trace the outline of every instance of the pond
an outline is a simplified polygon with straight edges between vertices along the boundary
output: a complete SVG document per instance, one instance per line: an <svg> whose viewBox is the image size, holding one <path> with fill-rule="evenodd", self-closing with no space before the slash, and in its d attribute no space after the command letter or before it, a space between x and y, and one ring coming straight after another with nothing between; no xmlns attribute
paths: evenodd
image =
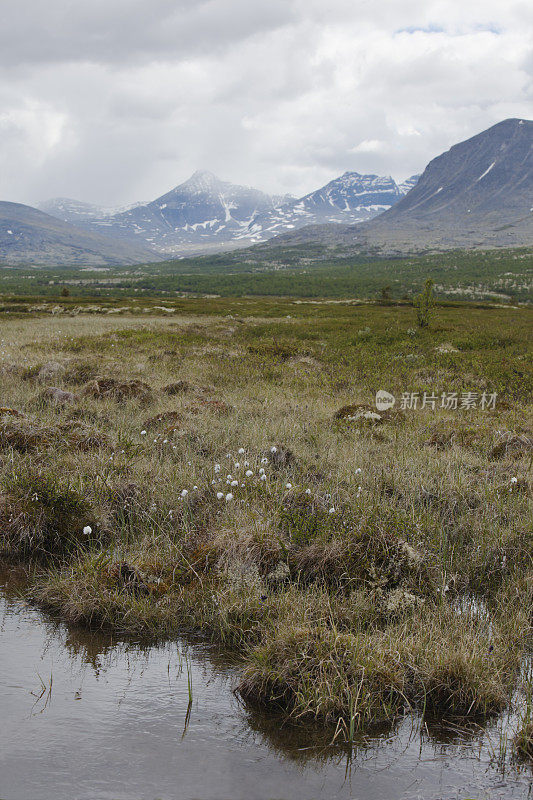
<svg viewBox="0 0 533 800"><path fill-rule="evenodd" d="M506 720L493 720L488 726L463 730L450 723L430 724L410 716L393 727L359 738L352 748L331 744L331 736L314 728L291 727L278 718L244 708L232 692L239 671L225 654L206 642L169 642L158 645L118 640L110 635L67 626L33 607L21 596L12 572L0 571L0 800L332 800L348 798L355 800L511 800L532 797L530 768L509 765L509 753L502 753L499 734Z"/></svg>

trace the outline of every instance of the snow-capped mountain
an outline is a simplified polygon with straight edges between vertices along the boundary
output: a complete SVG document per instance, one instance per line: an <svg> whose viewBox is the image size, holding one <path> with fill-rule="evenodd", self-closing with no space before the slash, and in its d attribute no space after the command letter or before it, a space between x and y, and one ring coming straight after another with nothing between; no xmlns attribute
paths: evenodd
<svg viewBox="0 0 533 800"><path fill-rule="evenodd" d="M125 240L140 242L162 254L175 255L182 253L258 243L277 235L311 224L330 222L349 224L365 221L390 208L416 183L416 176L399 185L391 178L347 172L320 189L300 198L272 196L255 189L222 181L208 171L197 171L186 181L150 203L138 204L118 212L63 198L40 204L40 209L63 220Z"/></svg>
<svg viewBox="0 0 533 800"><path fill-rule="evenodd" d="M280 205L264 214L259 214L250 222L249 231L256 241L263 241L286 231L297 229L306 225L326 223L337 223L352 224L370 219L394 205L410 188L410 182L416 183L416 177L411 178L400 187L391 177L382 177L375 175L363 175L356 172L346 172L321 188L299 199L293 200Z"/></svg>
<svg viewBox="0 0 533 800"><path fill-rule="evenodd" d="M211 244L230 242L245 230L255 215L274 209L274 201L270 196L260 191L222 181L208 171L196 171L191 178L152 202L93 223L105 227L114 234L126 238L141 238L160 252L176 253L183 244Z"/></svg>

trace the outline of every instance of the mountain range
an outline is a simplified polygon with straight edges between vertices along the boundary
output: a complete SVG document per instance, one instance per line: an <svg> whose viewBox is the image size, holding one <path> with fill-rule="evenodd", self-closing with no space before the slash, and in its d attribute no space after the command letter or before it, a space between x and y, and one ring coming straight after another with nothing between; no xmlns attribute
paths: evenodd
<svg viewBox="0 0 533 800"><path fill-rule="evenodd" d="M390 255L464 248L516 247L533 245L533 121L509 118L446 151L428 164L423 174L398 185L392 178L348 172L301 198L271 196L263 192L222 181L209 172L197 171L191 178L155 200L120 209L107 209L65 198L47 201L38 208L0 201L0 261L9 264L20 263L62 265L130 264L179 257L192 253L227 250L261 243L266 249L313 244L339 247L346 254Z"/></svg>
<svg viewBox="0 0 533 800"><path fill-rule="evenodd" d="M396 204L376 218L358 225L317 225L278 237L275 241L276 245L290 246L311 243L340 246L348 251L381 254L402 254L429 250L436 251L459 248L519 247L533 244L533 122L521 119L507 119L471 138L454 146L430 162L411 191Z"/></svg>
<svg viewBox="0 0 533 800"><path fill-rule="evenodd" d="M415 184L418 176L414 176L399 185L391 178L347 172L320 189L300 198L272 196L258 190L222 181L208 171L197 171L186 181L152 202L140 203L123 210L108 210L67 198L59 198L38 204L39 209L66 222L77 225L89 231L109 236L131 244L141 243L155 253L166 257L254 244L309 224L328 223L355 223L368 220L392 206Z"/></svg>

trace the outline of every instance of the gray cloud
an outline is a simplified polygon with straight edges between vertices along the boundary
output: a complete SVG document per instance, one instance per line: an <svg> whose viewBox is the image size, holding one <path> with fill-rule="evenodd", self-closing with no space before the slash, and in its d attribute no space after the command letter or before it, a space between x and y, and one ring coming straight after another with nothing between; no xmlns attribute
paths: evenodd
<svg viewBox="0 0 533 800"><path fill-rule="evenodd" d="M79 0L4 0L0 28L0 197L29 203L52 196L71 196L108 205L155 197L186 178L195 168L208 168L225 178L273 191L304 193L349 169L404 177L422 169L438 152L507 116L530 116L533 60L530 42L533 7L519 0L458 3L454 0L328 0L114 0Z"/></svg>

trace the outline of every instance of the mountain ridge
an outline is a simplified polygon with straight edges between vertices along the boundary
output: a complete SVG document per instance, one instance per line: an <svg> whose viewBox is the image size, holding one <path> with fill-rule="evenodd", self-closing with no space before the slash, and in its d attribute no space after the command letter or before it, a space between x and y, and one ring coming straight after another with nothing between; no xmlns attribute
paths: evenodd
<svg viewBox="0 0 533 800"><path fill-rule="evenodd" d="M533 244L533 121L510 118L457 144L430 161L414 187L392 207L372 220L355 226L313 226L269 241L270 246L290 246L313 242L350 248L358 252L379 252L385 254L403 254L416 251L477 247L518 247Z"/></svg>
<svg viewBox="0 0 533 800"><path fill-rule="evenodd" d="M9 265L25 264L62 266L67 265L85 265L89 266L112 265L129 265L149 260L154 261L158 259L158 255L144 247L133 247L127 243L89 231L58 219L39 210L23 204L0 201L0 262Z"/></svg>

